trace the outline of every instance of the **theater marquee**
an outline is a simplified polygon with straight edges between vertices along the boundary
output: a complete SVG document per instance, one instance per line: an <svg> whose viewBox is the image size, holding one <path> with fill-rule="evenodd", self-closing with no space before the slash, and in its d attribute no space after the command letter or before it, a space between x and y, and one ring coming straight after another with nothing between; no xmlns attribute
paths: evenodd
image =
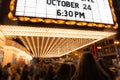
<svg viewBox="0 0 120 80"><path fill-rule="evenodd" d="M8 15L9 18L13 20L27 21L34 22L43 22L47 23L64 24L71 25L88 26L94 26L99 27L112 28L116 29L118 26L117 22L116 21L116 17L114 13L114 9L112 5L112 0L11 0L10 7L10 11Z"/></svg>

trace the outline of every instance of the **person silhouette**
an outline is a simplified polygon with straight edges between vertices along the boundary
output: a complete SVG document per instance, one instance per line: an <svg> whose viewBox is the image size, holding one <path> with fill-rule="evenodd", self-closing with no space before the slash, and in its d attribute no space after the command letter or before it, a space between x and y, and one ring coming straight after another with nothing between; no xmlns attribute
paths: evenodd
<svg viewBox="0 0 120 80"><path fill-rule="evenodd" d="M110 76L104 71L94 58L93 54L89 53L82 53L79 60L77 72L75 77L74 80L111 80Z"/></svg>

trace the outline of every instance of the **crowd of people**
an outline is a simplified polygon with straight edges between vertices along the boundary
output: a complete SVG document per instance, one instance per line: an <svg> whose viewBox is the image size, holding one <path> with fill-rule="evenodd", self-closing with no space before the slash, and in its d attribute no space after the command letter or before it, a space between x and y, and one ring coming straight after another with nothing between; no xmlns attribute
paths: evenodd
<svg viewBox="0 0 120 80"><path fill-rule="evenodd" d="M83 53L82 55L81 53L80 59L79 59L77 64L60 63L59 65L48 63L50 64L43 63L39 63L32 65L30 65L24 64L24 66L14 65L10 63L9 63L3 67L0 63L0 80L116 80L116 76L114 75L112 71L109 70L101 59L100 60L96 60L92 54L90 53Z"/></svg>
<svg viewBox="0 0 120 80"><path fill-rule="evenodd" d="M0 80L71 80L70 79L70 76L73 76L74 73L76 68L74 64L64 64L66 63L62 64L64 63L57 64L53 64L49 63L51 64L42 63L38 63L33 65L29 65L25 64L22 66L14 65L10 63L9 63L3 67L2 66L1 64L0 67ZM69 79L67 79L68 77ZM59 79L58 78L59 76Z"/></svg>

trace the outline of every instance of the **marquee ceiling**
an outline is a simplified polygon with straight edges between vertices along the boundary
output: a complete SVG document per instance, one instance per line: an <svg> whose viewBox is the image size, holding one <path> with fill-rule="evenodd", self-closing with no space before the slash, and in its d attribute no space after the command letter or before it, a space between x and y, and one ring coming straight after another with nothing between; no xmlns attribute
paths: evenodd
<svg viewBox="0 0 120 80"><path fill-rule="evenodd" d="M34 57L58 57L62 56L66 54L68 54L76 50L80 49L84 47L100 40L116 34L115 32L105 31L98 31L82 30L78 30L66 29L50 28L43 28L33 27L13 26L1 25L1 30L7 39L11 39L15 41L16 41L22 45L29 51L31 56Z"/></svg>

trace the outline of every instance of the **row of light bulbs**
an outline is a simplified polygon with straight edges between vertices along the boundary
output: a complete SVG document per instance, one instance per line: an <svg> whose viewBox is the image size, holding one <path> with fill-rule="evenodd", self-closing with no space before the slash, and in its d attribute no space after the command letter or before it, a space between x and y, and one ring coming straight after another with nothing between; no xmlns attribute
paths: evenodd
<svg viewBox="0 0 120 80"><path fill-rule="evenodd" d="M105 24L97 23L99 24L91 22L90 23L84 22L70 21L60 20L48 19L36 18L22 17L15 17L13 13L15 9L15 0L11 0L10 5L10 11L8 15L8 18L14 21L18 20L23 21L37 22L51 23L60 24L74 25L83 26L95 27L104 28L102 27L106 28L110 28L117 29L118 27L117 19L114 12L115 12L114 9L114 7L112 5L112 0L110 0L110 4L112 13L113 13L113 17L115 24L114 26L112 25L107 24L109 25Z"/></svg>

